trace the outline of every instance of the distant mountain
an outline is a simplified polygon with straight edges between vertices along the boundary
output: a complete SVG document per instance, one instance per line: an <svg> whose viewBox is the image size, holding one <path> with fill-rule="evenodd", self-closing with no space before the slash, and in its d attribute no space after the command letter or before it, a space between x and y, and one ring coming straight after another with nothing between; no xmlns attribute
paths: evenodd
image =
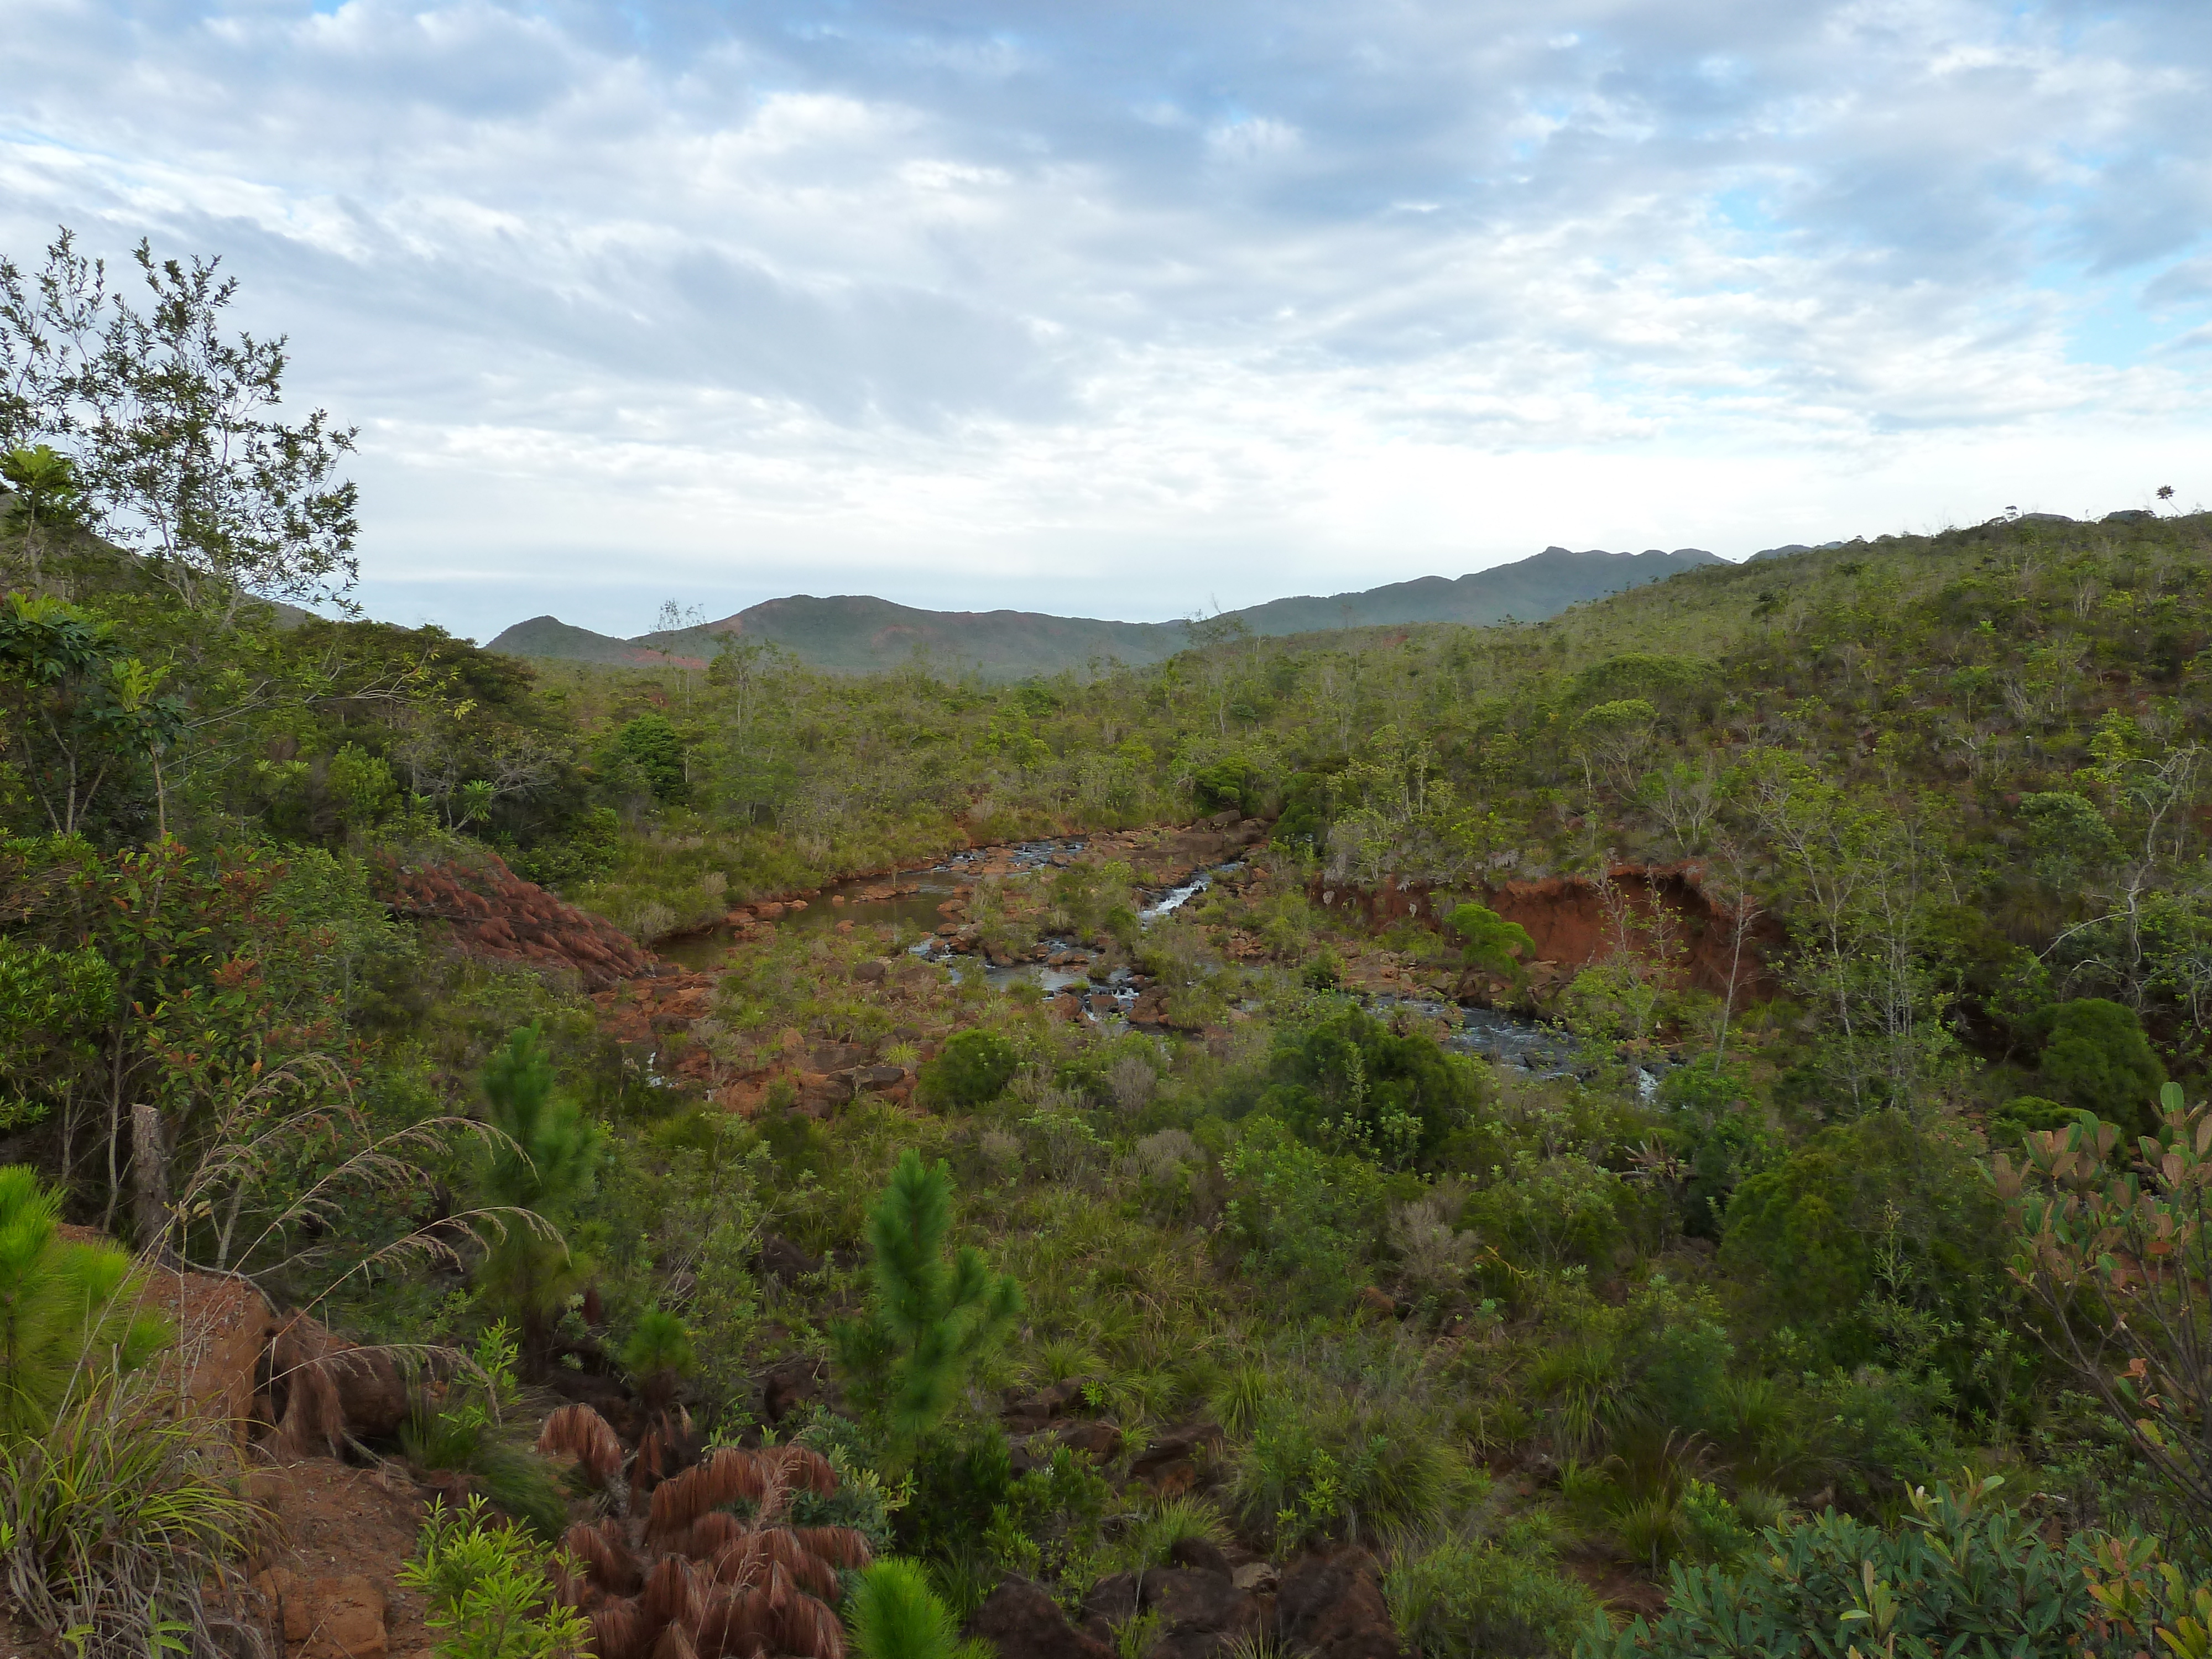
<svg viewBox="0 0 2212 1659"><path fill-rule="evenodd" d="M620 639L542 616L512 626L489 642L489 648L520 656L636 665L709 659L720 647L714 636L729 633L781 646L817 668L865 672L896 665L920 655L947 668L976 667L994 677L1058 672L1101 657L1138 665L1165 659L1189 643L1187 623L1135 623L1007 611L970 612L924 611L866 596L799 596L764 602L701 627ZM1434 622L1486 625L1506 620L1540 621L1573 605L1719 561L1701 549L1618 554L1553 547L1525 560L1452 579L1429 577L1326 598L1290 597L1229 613L1257 635L1273 636L1354 627Z"/></svg>

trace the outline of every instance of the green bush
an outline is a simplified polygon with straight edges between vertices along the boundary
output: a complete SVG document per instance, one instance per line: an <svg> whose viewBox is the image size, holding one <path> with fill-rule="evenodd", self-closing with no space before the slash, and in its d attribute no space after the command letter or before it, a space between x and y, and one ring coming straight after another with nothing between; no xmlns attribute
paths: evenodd
<svg viewBox="0 0 2212 1659"><path fill-rule="evenodd" d="M400 1427L403 1455L419 1469L465 1474L490 1502L546 1541L558 1539L568 1523L566 1500L554 1466L535 1450L530 1431L514 1414L520 1402L514 1368L517 1349L503 1321L483 1333L476 1346L471 1373L454 1386L443 1409L434 1412L420 1406Z"/></svg>
<svg viewBox="0 0 2212 1659"><path fill-rule="evenodd" d="M1683 1231L1690 1236L1717 1239L1722 1232L1729 1204L1740 1182L1774 1161L1783 1149L1754 1097L1747 1076L1735 1066L1716 1067L1705 1058L1669 1072L1661 1085L1660 1101L1669 1112L1668 1143L1689 1170L1678 1199Z"/></svg>
<svg viewBox="0 0 2212 1659"><path fill-rule="evenodd" d="M1556 1571L1550 1550L1527 1540L1509 1539L1505 1547L1481 1540L1456 1541L1400 1553L1385 1577L1385 1595L1401 1638L1424 1659L1547 1659L1570 1652L1578 1634L1598 1615L1596 1601L1580 1583Z"/></svg>
<svg viewBox="0 0 2212 1659"><path fill-rule="evenodd" d="M1014 1482L1011 1447L1004 1432L995 1423L947 1425L914 1444L908 1462L913 1493L893 1517L902 1552L939 1561L980 1554L994 1513L1006 1502Z"/></svg>
<svg viewBox="0 0 2212 1659"><path fill-rule="evenodd" d="M617 730L611 744L613 756L633 763L642 774L656 799L670 803L683 801L688 793L685 775L685 744L665 715L650 712L632 719Z"/></svg>
<svg viewBox="0 0 2212 1659"><path fill-rule="evenodd" d="M2135 1136L2151 1132L2154 1122L2153 1105L2166 1076L2132 1009L2104 999L2081 999L2057 1005L2045 1015L2050 1032L2040 1059L2040 1073L2056 1093L2074 1106L2092 1111Z"/></svg>
<svg viewBox="0 0 2212 1659"><path fill-rule="evenodd" d="M1382 1221L1389 1187L1386 1176L1364 1158L1324 1152L1298 1140L1289 1128L1270 1116L1247 1119L1243 1135L1224 1166L1234 1192L1226 1207L1230 1235L1244 1248L1246 1272L1257 1282L1269 1283L1293 1307L1310 1310L1340 1307L1358 1287Z"/></svg>
<svg viewBox="0 0 2212 1659"><path fill-rule="evenodd" d="M933 1103L953 1107L972 1107L994 1099L1004 1091L1018 1069L1018 1057L1011 1044L999 1034L975 1027L958 1032L948 1040L940 1054L921 1067L918 1079L926 1096Z"/></svg>
<svg viewBox="0 0 2212 1659"><path fill-rule="evenodd" d="M524 1532L489 1523L482 1498L472 1498L460 1511L434 1502L422 1525L416 1559L403 1566L398 1578L403 1587L424 1593L424 1625L438 1634L433 1650L437 1659L561 1659L584 1651L591 1625L580 1613L555 1599L548 1572L549 1552Z"/></svg>
<svg viewBox="0 0 2212 1659"><path fill-rule="evenodd" d="M1426 1036L1397 1036L1355 1006L1335 1008L1304 1029L1290 1028L1280 1034L1268 1064L1273 1085L1261 1098L1261 1109L1295 1129L1304 1139L1333 1152L1354 1152L1395 1170L1426 1164L1483 1097L1479 1074L1469 1062L1447 1053Z"/></svg>
<svg viewBox="0 0 2212 1659"><path fill-rule="evenodd" d="M2057 1659L2075 1652L2090 1604L2080 1567L2045 1544L2032 1524L1990 1501L1990 1480L1915 1493L1906 1524L1885 1531L1832 1509L1793 1529L1767 1532L1741 1566L1674 1567L1668 1609L1655 1623L1638 1619L1621 1632L1595 1619L1574 1650L1578 1659L1833 1659L1848 1650L1922 1659L1965 1652L2006 1655L2007 1659Z"/></svg>
<svg viewBox="0 0 2212 1659"><path fill-rule="evenodd" d="M2031 1133L2043 1133L2066 1127L2075 1121L2078 1109L2060 1103L2035 1096L2020 1096L2006 1101L1992 1115L1992 1129L2015 1140Z"/></svg>
<svg viewBox="0 0 2212 1659"><path fill-rule="evenodd" d="M1277 1376L1255 1403L1249 1441L1237 1455L1232 1498L1253 1531L1273 1537L1279 1551L1320 1536L1374 1537L1437 1527L1482 1489L1483 1477L1468 1465L1440 1402L1428 1397L1420 1372L1408 1370L1402 1356L1386 1355L1348 1377L1326 1370Z"/></svg>
<svg viewBox="0 0 2212 1659"><path fill-rule="evenodd" d="M1790 1331L1815 1364L1853 1366L1884 1356L1884 1313L1899 1307L1942 1320L1962 1332L1984 1313L2010 1306L2001 1205L1969 1152L1955 1140L1893 1110L1817 1133L1785 1160L1741 1182L1730 1205L1720 1255L1724 1264L1745 1279L1750 1302L1769 1332ZM1972 1359L1956 1340L1945 1350L1946 1363L1962 1368Z"/></svg>

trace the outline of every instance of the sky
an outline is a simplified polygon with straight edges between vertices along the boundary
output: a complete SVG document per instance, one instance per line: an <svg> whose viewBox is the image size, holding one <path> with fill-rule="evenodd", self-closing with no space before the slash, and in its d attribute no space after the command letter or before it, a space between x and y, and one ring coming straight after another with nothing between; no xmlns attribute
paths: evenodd
<svg viewBox="0 0 2212 1659"><path fill-rule="evenodd" d="M290 338L289 398L357 425L367 611L477 637L538 613L629 635L671 599L714 617L784 592L872 592L926 607L1030 609L1142 620L1492 566L1547 546L1758 548L1943 527L2013 509L2083 515L2212 494L2212 8L2197 0L831 0L705 3L0 0L0 250L28 264L61 223L93 252L221 254L242 325Z"/></svg>

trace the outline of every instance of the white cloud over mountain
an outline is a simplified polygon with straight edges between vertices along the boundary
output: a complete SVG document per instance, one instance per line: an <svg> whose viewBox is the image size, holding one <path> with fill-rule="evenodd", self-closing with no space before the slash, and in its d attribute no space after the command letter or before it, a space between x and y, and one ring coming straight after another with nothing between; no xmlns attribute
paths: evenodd
<svg viewBox="0 0 2212 1659"><path fill-rule="evenodd" d="M781 591L876 591L911 603L1041 607L1139 618L1481 566L1545 544L1755 546L1980 517L2010 504L2074 513L2136 504L2160 483L2209 497L2212 12L2195 3L1617 0L1162 4L538 5L355 0L334 9L14 0L0 111L0 246L26 263L58 222L112 255L149 234L161 252L222 252L254 326L290 332L297 392L361 423L371 609L482 634L536 610L630 630L669 594L723 611Z"/></svg>

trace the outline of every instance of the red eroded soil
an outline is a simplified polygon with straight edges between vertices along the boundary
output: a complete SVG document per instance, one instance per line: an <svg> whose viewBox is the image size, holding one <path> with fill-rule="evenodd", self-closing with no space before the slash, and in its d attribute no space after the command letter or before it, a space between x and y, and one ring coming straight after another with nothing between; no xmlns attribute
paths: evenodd
<svg viewBox="0 0 2212 1659"><path fill-rule="evenodd" d="M1534 943L1534 963L1552 972L1531 975L1534 981L1563 982L1581 969L1627 951L1671 964L1689 987L1724 994L1733 977L1737 996L1764 1000L1779 989L1764 957L1786 939L1778 922L1754 915L1745 932L1739 961L1733 916L1705 894L1702 866L1691 863L1674 866L1616 866L1607 873L1614 893L1611 905L1595 881L1576 875L1508 882L1486 890L1481 901L1504 920L1526 928ZM1425 884L1392 885L1373 891L1315 881L1315 896L1341 915L1348 908L1359 911L1377 930L1400 919L1436 921L1433 890Z"/></svg>
<svg viewBox="0 0 2212 1659"><path fill-rule="evenodd" d="M272 1524L256 1562L255 1583L273 1620L284 1620L290 1659L370 1659L380 1654L399 1659L428 1652L432 1638L422 1625L423 1597L398 1585L398 1570L413 1556L427 1503L421 1489L404 1475L354 1468L331 1459L316 1458L258 1469L252 1480L252 1494L270 1513ZM381 1646L374 1620L360 1616L362 1602L382 1610Z"/></svg>
<svg viewBox="0 0 2212 1659"><path fill-rule="evenodd" d="M655 959L613 923L562 901L545 889L519 878L495 855L485 850L465 861L450 858L412 866L380 859L373 869L377 893L398 917L447 925L453 945L472 957L576 972L587 989L605 989L623 980L652 972Z"/></svg>

